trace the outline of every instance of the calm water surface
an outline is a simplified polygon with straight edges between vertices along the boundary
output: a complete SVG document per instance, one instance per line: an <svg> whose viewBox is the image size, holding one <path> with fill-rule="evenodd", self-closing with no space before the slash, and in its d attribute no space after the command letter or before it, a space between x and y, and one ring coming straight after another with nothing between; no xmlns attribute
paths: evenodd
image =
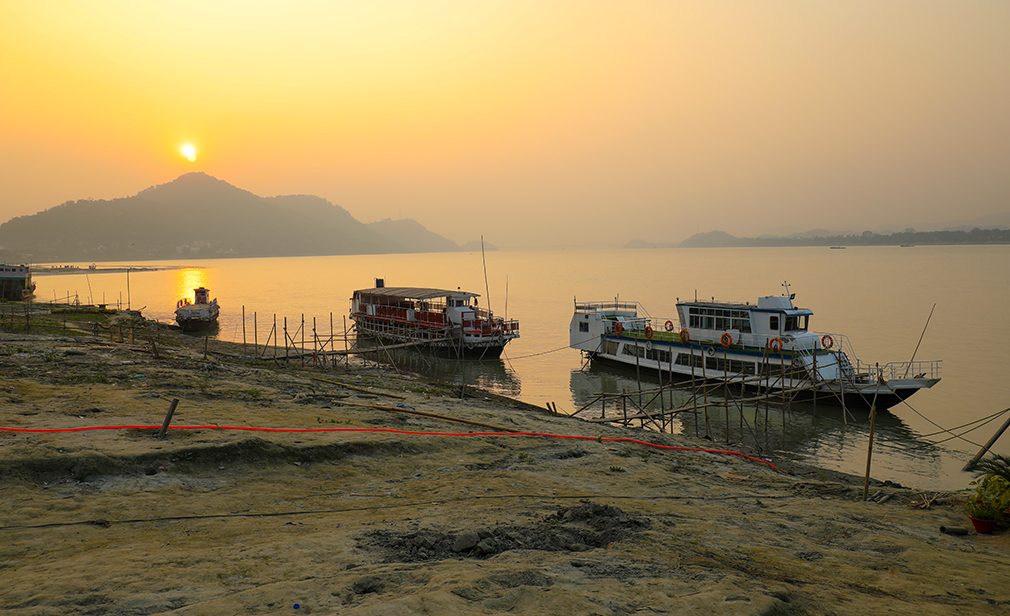
<svg viewBox="0 0 1010 616"><path fill-rule="evenodd" d="M958 471L974 447L957 439L932 445L950 435L926 436L939 431L931 422L950 428L1010 406L1010 362L1004 349L1010 336L1010 246L953 246L937 247L787 248L490 252L487 256L490 296L480 300L503 315L508 281L507 315L521 320L522 337L510 344L501 362L434 362L413 352L396 360L449 379L477 383L541 406L551 400L563 411L575 410L598 391L636 390L634 372L582 367L580 353L566 348L573 300L637 300L657 319L673 315L676 298L697 296L753 302L758 295L780 293L782 280L788 280L799 304L814 311L811 329L847 333L862 360L883 362L909 359L934 301L936 310L916 359L944 359L943 381L909 400L914 409L901 404L882 416L874 461L874 476L924 488L962 488L970 478ZM248 340L252 340L252 313L258 313L260 342L266 338L274 313L292 323L315 316L320 334L328 334L330 313L339 332L354 289L372 286L374 276L385 277L388 286L460 287L485 294L480 253L422 254L207 260L187 260L183 269L131 274L131 300L148 317L171 322L176 301L200 285L208 286L222 306L220 338L242 341L241 306L246 305ZM771 410L745 413L746 425L742 431L736 411L730 419L731 439L742 436L776 452L772 456L790 456L848 472L863 472L868 434L865 414L843 423L840 409L822 406L816 409ZM76 292L87 298L111 303L127 296L125 274L37 276L39 300ZM727 422L714 412L708 428L714 439L722 441ZM998 422L965 435L972 441L986 441ZM690 433L705 433L705 426L688 422L675 428ZM1010 454L1010 433L995 448Z"/></svg>

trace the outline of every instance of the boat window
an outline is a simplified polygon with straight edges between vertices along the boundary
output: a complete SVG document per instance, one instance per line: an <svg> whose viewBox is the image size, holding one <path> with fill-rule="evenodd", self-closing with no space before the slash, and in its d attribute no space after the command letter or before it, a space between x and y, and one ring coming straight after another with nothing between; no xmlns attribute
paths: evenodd
<svg viewBox="0 0 1010 616"><path fill-rule="evenodd" d="M773 315L769 317L769 326L772 331L779 331L779 315Z"/></svg>
<svg viewBox="0 0 1010 616"><path fill-rule="evenodd" d="M582 321L584 322L579 322L579 331L582 332L589 332L589 324L590 323Z"/></svg>
<svg viewBox="0 0 1010 616"><path fill-rule="evenodd" d="M785 318L785 331L807 331L807 318L805 314L800 316L790 316Z"/></svg>
<svg viewBox="0 0 1010 616"><path fill-rule="evenodd" d="M684 366L690 366L693 364L695 367L702 368L703 357L700 355L695 355L687 353L679 353L676 359L676 364Z"/></svg>
<svg viewBox="0 0 1010 616"><path fill-rule="evenodd" d="M710 370L722 371L731 373L754 375L756 371L756 366L753 362L741 361L733 359L727 359L717 356L708 356L706 359L706 368Z"/></svg>

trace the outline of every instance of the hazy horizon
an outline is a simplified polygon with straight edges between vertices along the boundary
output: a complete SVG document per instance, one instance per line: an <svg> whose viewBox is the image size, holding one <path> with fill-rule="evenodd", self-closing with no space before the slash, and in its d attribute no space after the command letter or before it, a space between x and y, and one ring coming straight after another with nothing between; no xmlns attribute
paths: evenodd
<svg viewBox="0 0 1010 616"><path fill-rule="evenodd" d="M119 198L198 170L260 195L314 194L341 205L362 222L409 217L459 243L480 237L503 247L618 245L632 239L674 241L715 228L740 236L793 233L818 228L841 231L939 228L1010 211L1010 97L1009 4L981 0L964 2L635 3L624 7L602 2L412 3L187 4L153 5L114 1L98 4L8 3L0 30L0 135L0 222L81 198ZM195 162L180 154L183 144L193 144Z"/></svg>

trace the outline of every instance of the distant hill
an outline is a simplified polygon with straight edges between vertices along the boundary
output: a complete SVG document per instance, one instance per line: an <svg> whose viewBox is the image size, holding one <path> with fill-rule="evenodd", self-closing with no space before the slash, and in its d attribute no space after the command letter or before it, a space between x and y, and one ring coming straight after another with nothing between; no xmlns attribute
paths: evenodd
<svg viewBox="0 0 1010 616"><path fill-rule="evenodd" d="M386 219L367 224L368 228L391 245L404 245L413 247L411 252L440 252L457 251L462 248L444 237L430 231L417 222L411 219Z"/></svg>
<svg viewBox="0 0 1010 616"><path fill-rule="evenodd" d="M844 234L820 236L813 236L806 233L783 237L737 237L722 231L714 231L696 234L678 243L651 243L637 240L626 243L625 248L694 247L777 247L800 246L829 246L836 245L853 246L876 245L945 245L968 244L1010 244L1010 229L982 229L976 228L971 230L925 231L907 231L891 233L875 233L868 231L856 234Z"/></svg>
<svg viewBox="0 0 1010 616"><path fill-rule="evenodd" d="M454 243L411 220L383 221L369 225L361 223L343 208L313 195L262 197L203 173L189 173L165 184L154 186L129 197L110 200L84 200L68 202L33 215L18 217L0 225L0 249L32 261L157 259L191 257L287 256L460 250Z"/></svg>

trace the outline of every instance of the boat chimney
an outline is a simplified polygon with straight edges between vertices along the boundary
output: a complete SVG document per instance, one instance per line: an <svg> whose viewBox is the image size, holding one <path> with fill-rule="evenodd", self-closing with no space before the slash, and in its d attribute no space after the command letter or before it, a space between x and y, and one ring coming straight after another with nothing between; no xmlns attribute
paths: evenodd
<svg viewBox="0 0 1010 616"><path fill-rule="evenodd" d="M384 278L375 278L375 287L378 288L384 288Z"/></svg>

